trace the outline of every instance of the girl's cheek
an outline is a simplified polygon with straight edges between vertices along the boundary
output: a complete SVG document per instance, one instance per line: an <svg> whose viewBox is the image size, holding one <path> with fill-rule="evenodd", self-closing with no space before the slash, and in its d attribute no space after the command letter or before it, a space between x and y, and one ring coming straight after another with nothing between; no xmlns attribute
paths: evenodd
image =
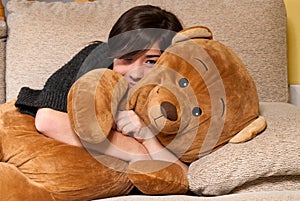
<svg viewBox="0 0 300 201"><path fill-rule="evenodd" d="M113 71L114 71L123 75L123 72L122 72L124 69L121 64L120 60L116 59L114 59L113 67Z"/></svg>
<svg viewBox="0 0 300 201"><path fill-rule="evenodd" d="M126 65L114 64L113 69L114 71L119 73L124 76L126 74L132 70L134 69L134 65Z"/></svg>
<svg viewBox="0 0 300 201"><path fill-rule="evenodd" d="M113 67L113 71L114 71L121 74L122 75L124 75L125 74L124 69L125 68L119 65L114 65Z"/></svg>
<svg viewBox="0 0 300 201"><path fill-rule="evenodd" d="M132 65L128 63L123 63L125 62L119 59L115 59L114 61L113 68L114 71L120 73L122 75L124 75L131 69Z"/></svg>
<svg viewBox="0 0 300 201"><path fill-rule="evenodd" d="M146 68L148 67L144 68L144 75L148 74L152 69L153 68L148 68L150 67Z"/></svg>

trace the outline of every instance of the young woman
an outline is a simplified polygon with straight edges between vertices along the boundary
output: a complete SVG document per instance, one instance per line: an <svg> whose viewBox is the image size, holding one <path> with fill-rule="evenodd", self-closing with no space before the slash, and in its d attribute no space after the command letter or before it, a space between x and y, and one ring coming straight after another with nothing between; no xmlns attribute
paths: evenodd
<svg viewBox="0 0 300 201"><path fill-rule="evenodd" d="M122 111L118 112L116 120L116 130L111 131L109 137L110 143L105 142L101 144L92 145L88 145L81 141L73 131L71 127L67 113L67 97L69 90L72 85L81 75L94 68L107 67L123 75L128 81L131 87L133 86L148 73L166 47L170 45L172 38L176 32L182 30L182 25L175 15L158 7L149 5L144 5L131 8L120 17L112 28L109 35L108 43L95 42L84 48L77 54L65 65L53 74L47 81L42 90L34 90L27 87L22 88L15 104L21 113L29 114L35 117L35 125L38 131L47 136L62 142L77 146L89 146L102 153L116 157L131 162L144 159L153 159L170 161L178 163L185 172L187 169L186 165L181 162L171 153L161 145L152 132L148 129L140 118L132 111Z"/></svg>

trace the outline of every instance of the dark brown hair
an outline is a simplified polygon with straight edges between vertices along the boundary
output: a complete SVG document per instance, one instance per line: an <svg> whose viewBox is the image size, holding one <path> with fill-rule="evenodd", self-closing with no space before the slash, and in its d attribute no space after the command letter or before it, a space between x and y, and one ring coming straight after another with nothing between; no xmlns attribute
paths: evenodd
<svg viewBox="0 0 300 201"><path fill-rule="evenodd" d="M124 58L131 57L142 51L144 51L158 41L160 47L162 51L170 45L173 37L177 32L183 29L183 28L178 18L172 13L162 9L160 7L149 5L140 5L142 6L137 6L130 9L121 15L121 16L114 25L111 30L109 35L108 44L110 52L110 56L116 58Z"/></svg>

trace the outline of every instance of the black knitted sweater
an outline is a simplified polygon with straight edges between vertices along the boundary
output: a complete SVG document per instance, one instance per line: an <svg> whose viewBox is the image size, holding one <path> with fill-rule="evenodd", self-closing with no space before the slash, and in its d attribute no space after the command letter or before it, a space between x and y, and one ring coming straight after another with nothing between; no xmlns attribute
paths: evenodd
<svg viewBox="0 0 300 201"><path fill-rule="evenodd" d="M23 87L20 91L17 98L15 105L19 110L22 114L28 114L35 117L38 108L49 108L63 112L67 112L67 99L68 93L73 83L83 74L90 70L97 68L103 67L107 67L112 68L112 59L107 58L107 45L103 45L106 43L96 42L87 46L80 51L67 63L50 76L46 82L43 89L39 90L32 89L28 87ZM100 46L101 50L96 51ZM96 62L100 62L101 64L96 64ZM102 55L98 54L102 53Z"/></svg>

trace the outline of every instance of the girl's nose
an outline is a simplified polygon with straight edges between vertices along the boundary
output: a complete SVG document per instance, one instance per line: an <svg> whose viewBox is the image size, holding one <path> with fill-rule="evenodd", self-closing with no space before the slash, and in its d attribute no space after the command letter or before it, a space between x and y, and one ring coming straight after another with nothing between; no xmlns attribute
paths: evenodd
<svg viewBox="0 0 300 201"><path fill-rule="evenodd" d="M144 69L141 65L141 67L137 67L133 69L130 73L130 75L129 75L132 80L136 82L140 80L144 77Z"/></svg>

